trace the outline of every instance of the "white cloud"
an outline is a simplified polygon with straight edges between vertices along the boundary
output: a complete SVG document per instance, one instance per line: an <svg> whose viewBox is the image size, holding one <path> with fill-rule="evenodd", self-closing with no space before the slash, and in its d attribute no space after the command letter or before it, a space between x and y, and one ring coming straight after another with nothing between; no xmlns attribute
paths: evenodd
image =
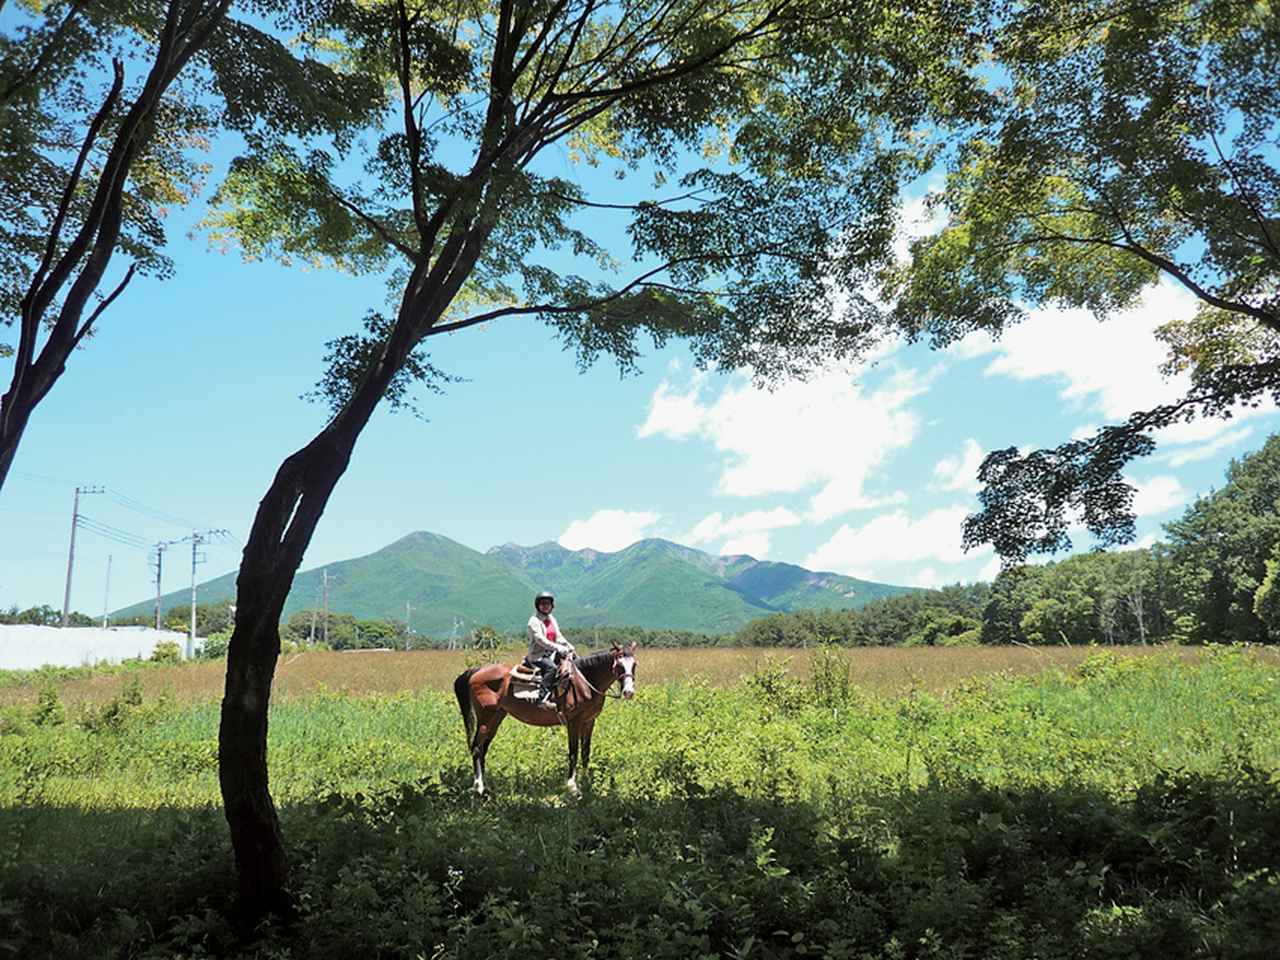
<svg viewBox="0 0 1280 960"><path fill-rule="evenodd" d="M1180 399L1190 387L1189 375L1182 374L1166 379L1158 369L1167 356L1167 347L1154 336L1156 328L1173 319L1190 317L1200 305L1193 295L1167 281L1149 288L1135 306L1100 322L1086 310L1047 308L1031 311L1025 321L1013 325L996 341L984 332L971 333L947 352L963 360L994 354L984 371L987 376L1004 376L1019 380L1050 378L1061 383L1060 398L1077 403L1080 409L1114 422L1124 421L1133 412ZM1185 444L1209 441L1244 418L1275 412L1275 405L1266 403L1257 408L1238 408L1234 421L1199 420L1159 430L1156 440L1163 444ZM1087 435L1083 426L1071 434L1074 439Z"/></svg>
<svg viewBox="0 0 1280 960"><path fill-rule="evenodd" d="M885 565L929 561L952 565L962 563L972 555L981 556L990 551L990 547L980 547L967 556L961 546L961 527L968 510L961 505L933 510L918 518L912 518L902 510L881 514L860 527L843 524L829 540L806 558L803 564L807 569L846 572L856 569L877 569Z"/></svg>
<svg viewBox="0 0 1280 960"><path fill-rule="evenodd" d="M1002 569L1002 563L1001 558L997 555L993 555L983 567L976 575L975 582L993 582Z"/></svg>
<svg viewBox="0 0 1280 960"><path fill-rule="evenodd" d="M947 216L945 208L939 207L930 212L927 207L930 192L945 185L939 180L930 184L929 189L919 197L906 203L902 208L898 230L893 246L895 257L899 263L906 264L909 260L909 247L912 240L938 233L946 224Z"/></svg>
<svg viewBox="0 0 1280 960"><path fill-rule="evenodd" d="M721 555L729 555L746 554L758 559L762 559L767 556L770 545L770 534L766 532L755 532L737 537L727 541L719 551Z"/></svg>
<svg viewBox="0 0 1280 960"><path fill-rule="evenodd" d="M936 464L933 471L934 481L931 485L931 489L945 491L958 491L975 494L981 489L977 479L977 472L984 458L984 452L976 440L969 438L965 443L963 451L958 455L945 457Z"/></svg>
<svg viewBox="0 0 1280 960"><path fill-rule="evenodd" d="M599 510L586 520L578 520L571 523L558 539L563 546L572 550L590 548L608 552L619 550L645 537L660 518L659 514L651 512L615 510Z"/></svg>
<svg viewBox="0 0 1280 960"><path fill-rule="evenodd" d="M710 542L721 538L760 533L801 524L801 518L786 507L778 507L771 510L752 511L726 520L720 512L710 514L697 524L682 542L692 545Z"/></svg>
<svg viewBox="0 0 1280 960"><path fill-rule="evenodd" d="M1171 467L1177 468L1189 463L1206 459L1226 448L1241 442L1250 437L1253 431L1251 427L1244 427L1221 434L1208 442L1192 448L1181 450L1167 456L1167 461Z"/></svg>
<svg viewBox="0 0 1280 960"><path fill-rule="evenodd" d="M665 435L678 439L690 436L697 432L703 420L703 410L699 403L699 394L703 377L695 376L688 389L682 393L673 391L669 383L665 381L659 384L651 400L647 419L638 430L639 437L643 438L654 435Z"/></svg>
<svg viewBox="0 0 1280 960"><path fill-rule="evenodd" d="M717 493L741 497L815 490L809 505L809 519L820 522L850 511L905 500L902 491L877 492L865 490L889 455L911 444L920 432L920 419L907 405L927 390L933 374L901 369L872 390L855 381L853 371L833 369L814 374L808 381L784 383L772 392L753 386L740 377L726 384L717 397L703 400L704 384L698 380L682 391L664 381L655 392L639 436L704 437L723 457Z"/></svg>
<svg viewBox="0 0 1280 960"><path fill-rule="evenodd" d="M941 582L939 575L933 567L925 567L918 570L914 576L912 585L920 587L931 588L937 587Z"/></svg>
<svg viewBox="0 0 1280 960"><path fill-rule="evenodd" d="M691 546L709 542L718 538L724 525L723 515L719 512L714 512L703 519L687 534L680 539L681 543Z"/></svg>
<svg viewBox="0 0 1280 960"><path fill-rule="evenodd" d="M1161 475L1145 481L1138 481L1132 478L1125 479L1136 488L1133 507L1135 515L1141 517L1164 513L1187 501L1189 494L1182 486L1178 479L1170 475Z"/></svg>
<svg viewBox="0 0 1280 960"><path fill-rule="evenodd" d="M1000 348L999 342L985 331L975 331L956 342L945 348L945 353L962 360L974 359L992 353L997 352Z"/></svg>
<svg viewBox="0 0 1280 960"><path fill-rule="evenodd" d="M1165 380L1158 370L1168 351L1154 336L1155 328L1173 318L1192 315L1198 304L1192 295L1165 283L1149 288L1135 307L1101 323L1086 310L1050 308L1033 311L1025 321L1009 328L998 343L997 355L986 368L987 376L1002 375L1021 380L1049 377L1064 381L1060 394L1063 399L1076 400L1114 420L1155 403L1177 400L1190 382L1184 376Z"/></svg>
<svg viewBox="0 0 1280 960"><path fill-rule="evenodd" d="M1160 541L1160 537L1157 531L1152 531L1143 536L1130 546L1123 549L1148 549Z"/></svg>

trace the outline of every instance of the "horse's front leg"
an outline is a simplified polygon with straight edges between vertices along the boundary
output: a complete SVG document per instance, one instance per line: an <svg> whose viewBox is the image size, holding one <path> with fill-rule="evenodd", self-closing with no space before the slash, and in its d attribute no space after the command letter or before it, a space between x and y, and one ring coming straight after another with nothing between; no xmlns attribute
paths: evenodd
<svg viewBox="0 0 1280 960"><path fill-rule="evenodd" d="M580 791L576 782L576 775L580 741L580 729L579 722L575 720L568 725L568 777L566 788L569 794L575 797L580 796Z"/></svg>
<svg viewBox="0 0 1280 960"><path fill-rule="evenodd" d="M584 722L581 734L580 748L581 752L581 766L584 776L588 775L593 730L594 729L594 718Z"/></svg>

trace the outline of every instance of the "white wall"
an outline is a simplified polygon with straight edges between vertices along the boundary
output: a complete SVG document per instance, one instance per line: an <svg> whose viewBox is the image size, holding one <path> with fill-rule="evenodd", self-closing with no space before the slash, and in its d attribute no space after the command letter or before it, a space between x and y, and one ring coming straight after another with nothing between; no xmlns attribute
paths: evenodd
<svg viewBox="0 0 1280 960"><path fill-rule="evenodd" d="M163 641L174 641L185 651L186 634L172 631L158 631L148 627L90 628L61 628L27 625L0 625L0 669L32 669L45 665L72 666L90 665L103 661L114 663L130 658L149 658L157 644Z"/></svg>

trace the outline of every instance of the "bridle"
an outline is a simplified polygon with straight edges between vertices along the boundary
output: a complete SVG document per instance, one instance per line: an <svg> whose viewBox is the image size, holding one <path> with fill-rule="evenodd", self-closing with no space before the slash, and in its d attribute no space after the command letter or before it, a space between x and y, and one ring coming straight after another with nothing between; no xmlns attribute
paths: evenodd
<svg viewBox="0 0 1280 960"><path fill-rule="evenodd" d="M624 658L621 653L615 657L612 667L612 673L615 683L623 684L627 679L631 680L633 685L635 681L635 666L634 655L630 656L631 665L629 670L624 668L620 670L623 665ZM616 694L605 693L619 699L623 699L623 693L621 688ZM610 684L610 691L614 684Z"/></svg>
<svg viewBox="0 0 1280 960"><path fill-rule="evenodd" d="M634 656L632 656L632 665L630 670L619 670L622 658L619 651L619 655L615 657L612 666L612 679L604 691L597 689L580 670L578 675L590 690L596 695L618 699L625 699L620 688L617 693L612 692L614 684L629 679L634 683L635 677Z"/></svg>

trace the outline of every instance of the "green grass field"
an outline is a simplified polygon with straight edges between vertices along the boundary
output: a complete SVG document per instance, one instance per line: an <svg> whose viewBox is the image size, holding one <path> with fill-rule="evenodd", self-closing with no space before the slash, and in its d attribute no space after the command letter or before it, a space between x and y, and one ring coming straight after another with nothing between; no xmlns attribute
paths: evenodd
<svg viewBox="0 0 1280 960"><path fill-rule="evenodd" d="M216 778L217 664L95 674L8 678L0 704L0 952L25 957L836 957L867 958L1270 957L1280 931L1280 665L1271 653L1215 648L1202 651L859 650L642 652L637 701L609 704L597 727L590 790L576 803L564 798L564 733L506 724L489 755L490 800L473 799L461 723L448 683L467 657L454 654L308 654L282 663L271 717L270 767L303 913L298 921L236 935L224 920L233 879Z"/></svg>

